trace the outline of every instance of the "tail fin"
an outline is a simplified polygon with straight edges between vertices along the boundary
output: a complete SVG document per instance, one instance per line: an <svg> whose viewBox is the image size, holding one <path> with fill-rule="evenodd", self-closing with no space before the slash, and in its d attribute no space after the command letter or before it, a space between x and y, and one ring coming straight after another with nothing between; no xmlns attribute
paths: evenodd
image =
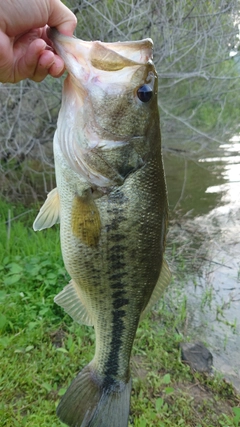
<svg viewBox="0 0 240 427"><path fill-rule="evenodd" d="M57 414L61 421L71 427L127 427L130 406L131 378L127 384L120 382L116 382L106 385L98 379L89 365L83 369L73 381L60 402L57 410Z"/></svg>

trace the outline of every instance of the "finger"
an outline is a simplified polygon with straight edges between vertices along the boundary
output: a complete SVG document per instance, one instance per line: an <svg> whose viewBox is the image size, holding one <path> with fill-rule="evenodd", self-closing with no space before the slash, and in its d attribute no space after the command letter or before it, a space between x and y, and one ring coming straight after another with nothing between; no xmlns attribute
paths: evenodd
<svg viewBox="0 0 240 427"><path fill-rule="evenodd" d="M38 63L40 67L47 68L50 75L54 77L59 77L63 74L65 70L65 66L64 62L60 56L56 54L54 50L51 46L51 42L48 38L46 34L46 28L49 26L46 26L40 29L39 30L39 37L41 37L47 44L46 50L42 53ZM51 58L52 60L52 55L49 54L49 52L53 53L54 57L54 62L49 63Z"/></svg>
<svg viewBox="0 0 240 427"><path fill-rule="evenodd" d="M0 81L4 83L5 82L12 82L13 80L13 58L12 45L10 40L4 33L0 31Z"/></svg>
<svg viewBox="0 0 240 427"><path fill-rule="evenodd" d="M48 70L48 73L53 77L59 77L64 73L65 69L65 65L62 59L58 55L54 55L54 62Z"/></svg>
<svg viewBox="0 0 240 427"><path fill-rule="evenodd" d="M59 56L54 54L50 51L46 50L41 55L39 59L37 68L35 72L34 79L36 81L40 81L35 79L37 78L41 78L41 74L43 74L44 76L43 70L47 70L47 73L54 77L59 77L64 73L65 69L65 65L63 61Z"/></svg>
<svg viewBox="0 0 240 427"><path fill-rule="evenodd" d="M20 57L16 66L15 80L18 81L27 78L33 79L34 77L37 79L36 81L40 81L47 75L47 70L43 68L38 69L38 65L39 59L41 55L45 50L46 46L47 46L45 41L41 39L36 39L30 43L25 53ZM50 56L49 57L50 61L49 68L54 61L54 54L50 51L48 51ZM39 80L36 74L40 74Z"/></svg>
<svg viewBox="0 0 240 427"><path fill-rule="evenodd" d="M54 53L48 50L44 50L46 51L42 52L38 59L38 63L37 64L33 75L31 78L32 81L38 82L42 81L49 73L49 69L54 65L55 57Z"/></svg>
<svg viewBox="0 0 240 427"><path fill-rule="evenodd" d="M42 81L49 73L52 77L59 77L63 74L65 70L65 66L63 60L52 52L48 50L45 50L40 56L33 76L31 76L31 80L38 82Z"/></svg>
<svg viewBox="0 0 240 427"><path fill-rule="evenodd" d="M44 40L40 39L36 39L29 45L24 55L21 56L16 67L15 77L15 81L21 80L25 78L29 78L34 81L39 82L43 80L49 73L54 77L58 77L64 73L65 67L63 60L51 50L49 49ZM18 50L21 52L21 45ZM18 44L20 45L20 39Z"/></svg>
<svg viewBox="0 0 240 427"><path fill-rule="evenodd" d="M57 27L58 31L65 35L70 36L72 36L74 31L77 24L77 19L75 15L61 2L58 0L54 0L52 3L52 10L48 20L47 24L52 27Z"/></svg>

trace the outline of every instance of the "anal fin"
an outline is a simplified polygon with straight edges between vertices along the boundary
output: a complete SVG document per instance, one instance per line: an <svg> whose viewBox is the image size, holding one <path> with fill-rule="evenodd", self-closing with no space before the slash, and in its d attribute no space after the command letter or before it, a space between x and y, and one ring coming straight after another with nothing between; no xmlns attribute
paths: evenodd
<svg viewBox="0 0 240 427"><path fill-rule="evenodd" d="M65 286L63 290L54 298L54 302L63 308L67 314L68 314L77 322L88 326L92 326L93 322L82 300L79 289L76 283L72 279L67 286Z"/></svg>
<svg viewBox="0 0 240 427"><path fill-rule="evenodd" d="M47 198L40 210L33 224L33 227L34 231L39 231L48 228L52 227L55 224L60 222L60 207L59 196L57 188L54 188L47 196Z"/></svg>
<svg viewBox="0 0 240 427"><path fill-rule="evenodd" d="M143 311L140 317L140 322L145 316L157 302L160 298L169 284L171 279L171 273L168 265L166 261L164 259L163 262L159 278L153 291L149 301L147 305Z"/></svg>

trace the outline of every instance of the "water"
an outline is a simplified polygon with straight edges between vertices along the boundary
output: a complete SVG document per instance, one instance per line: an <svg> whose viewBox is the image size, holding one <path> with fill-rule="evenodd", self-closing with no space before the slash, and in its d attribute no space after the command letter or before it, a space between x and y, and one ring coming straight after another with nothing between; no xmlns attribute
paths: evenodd
<svg viewBox="0 0 240 427"><path fill-rule="evenodd" d="M209 153L200 159L188 160L186 155L167 154L165 160L166 171L168 186L170 207L173 218L179 218L179 209L181 215L185 215L184 227L188 235L190 231L195 247L192 251L192 257L201 261L198 274L189 267L188 272L191 279L187 280L185 291L188 298L188 307L187 334L202 340L207 344L214 357L214 367L223 374L226 379L231 381L240 392L240 256L240 137L235 136L227 143L220 146L216 153Z"/></svg>

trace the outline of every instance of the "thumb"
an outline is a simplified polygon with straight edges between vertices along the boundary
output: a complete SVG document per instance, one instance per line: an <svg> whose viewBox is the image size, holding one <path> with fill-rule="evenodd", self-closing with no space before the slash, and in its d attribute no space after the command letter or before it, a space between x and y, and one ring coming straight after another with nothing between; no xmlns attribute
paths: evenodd
<svg viewBox="0 0 240 427"><path fill-rule="evenodd" d="M53 0L51 6L52 11L51 11L47 24L51 27L55 27L59 30L58 31L65 35L70 36L72 36L74 31L77 24L77 19L75 15L71 12L69 8L64 5L60 0Z"/></svg>
<svg viewBox="0 0 240 427"><path fill-rule="evenodd" d="M12 46L11 40L9 38L4 32L0 31L0 82L5 83L3 82L9 81L11 80L13 67L14 66Z"/></svg>

